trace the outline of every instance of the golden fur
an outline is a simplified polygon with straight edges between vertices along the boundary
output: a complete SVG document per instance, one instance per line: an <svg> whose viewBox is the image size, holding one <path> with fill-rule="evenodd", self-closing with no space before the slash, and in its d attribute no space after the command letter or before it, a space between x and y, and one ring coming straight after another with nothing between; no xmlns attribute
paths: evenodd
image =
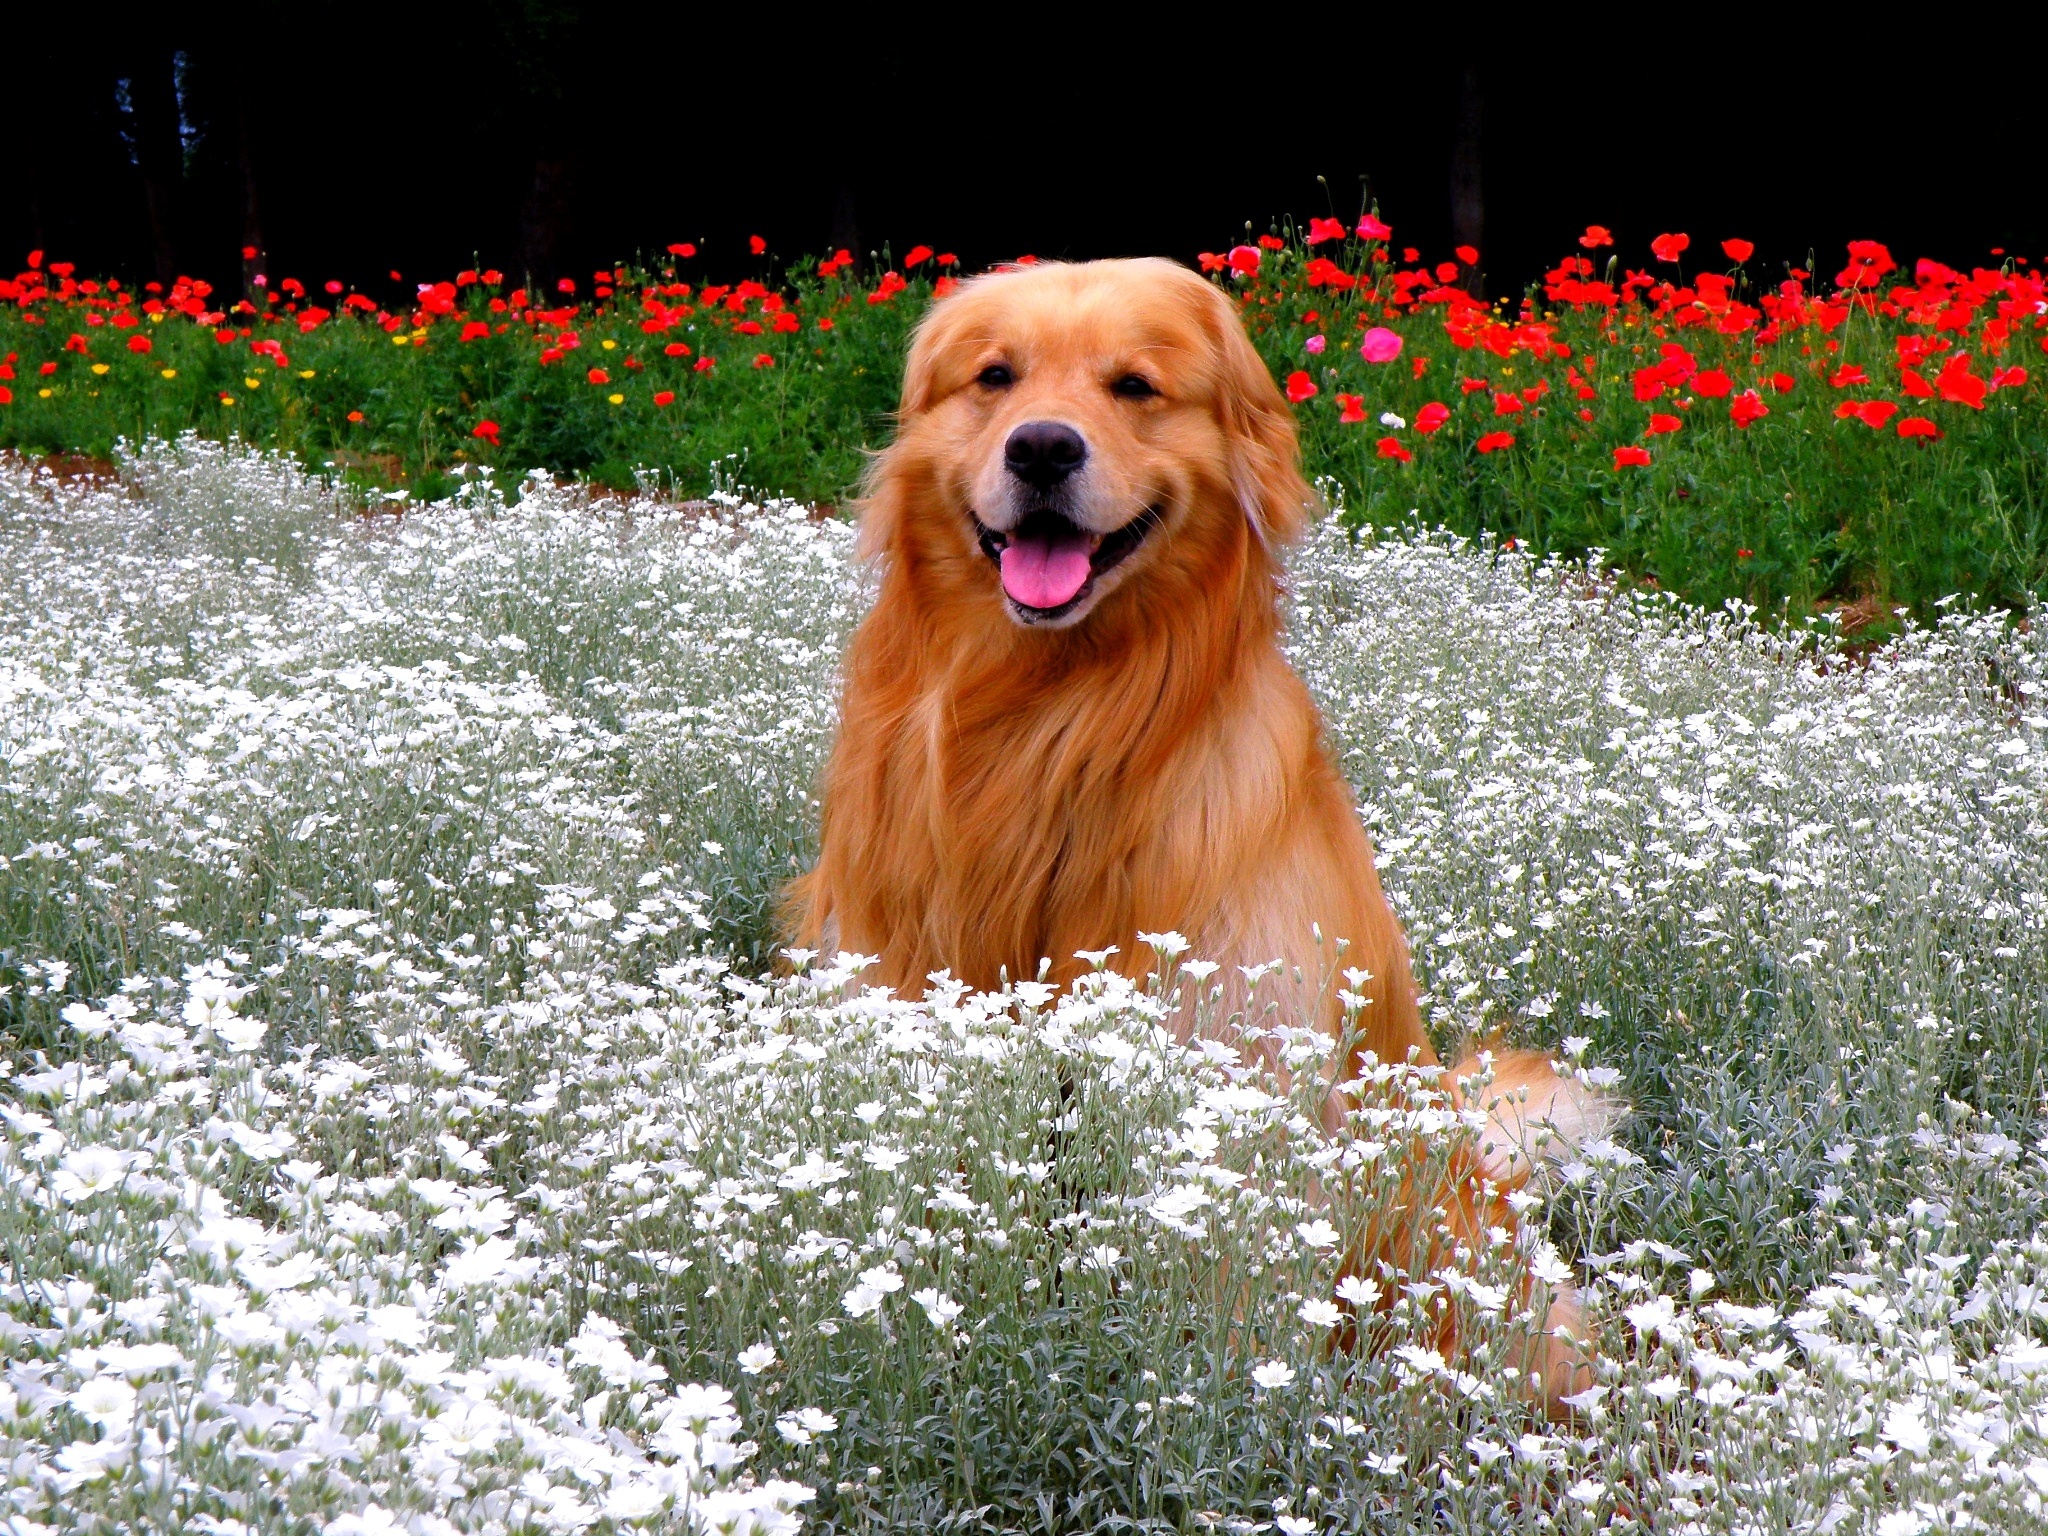
<svg viewBox="0 0 2048 1536"><path fill-rule="evenodd" d="M1315 498L1300 476L1293 416L1223 292L1172 262L1142 260L1013 269L974 280L937 305L919 329L907 363L898 438L874 465L862 514L861 550L879 565L879 592L845 659L842 725L823 778L822 846L817 866L791 888L785 921L796 944L880 956L870 979L914 996L941 969L983 989L1037 973L1043 956L1060 982L1081 968L1075 951L1117 946L1113 964L1137 976L1147 963L1139 932L1175 930L1226 968L1285 960L1254 1001L1336 1015L1319 982L1338 964L1370 972L1359 1047L1387 1061L1437 1061L1418 1014L1404 938L1378 883L1372 851L1309 694L1279 649L1280 551L1303 530ZM1124 562L1094 576L1069 611L1040 613L1011 602L987 543L1026 539L1027 525L994 532L1045 499L1017 482L1004 457L1020 425L1048 421L1072 430L1086 446L1086 464L1053 492L1080 537L1114 539L1155 520ZM1471 1237L1513 1216L1479 1174L1526 1178L1528 1158L1469 1170L1451 1225ZM1532 1096L1525 1119L1572 1111L1546 1059L1518 1056L1502 1062L1503 1081ZM1543 1368L1553 1400L1573 1374L1556 1349ZM1493 1140L1519 1139L1519 1126L1501 1116ZM1349 941L1342 961L1316 935Z"/></svg>

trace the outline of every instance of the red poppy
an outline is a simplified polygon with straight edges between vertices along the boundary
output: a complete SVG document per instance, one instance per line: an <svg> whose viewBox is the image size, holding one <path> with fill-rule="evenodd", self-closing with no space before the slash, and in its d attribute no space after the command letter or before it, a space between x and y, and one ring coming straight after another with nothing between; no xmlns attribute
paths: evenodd
<svg viewBox="0 0 2048 1536"><path fill-rule="evenodd" d="M1467 395L1485 391L1489 388L1488 381L1482 378L1468 378L1460 379L1461 390Z"/></svg>
<svg viewBox="0 0 2048 1536"><path fill-rule="evenodd" d="M53 361L44 361L39 368L39 374L46 377L55 374L58 370L58 364Z"/></svg>
<svg viewBox="0 0 2048 1536"><path fill-rule="evenodd" d="M610 381L608 373L603 368L591 368L588 372L587 378L589 383L594 386L608 384Z"/></svg>
<svg viewBox="0 0 2048 1536"><path fill-rule="evenodd" d="M1414 423L1415 430L1424 435L1433 434L1441 428L1449 418L1451 413L1448 407L1440 402L1432 401L1421 407L1416 416Z"/></svg>
<svg viewBox="0 0 2048 1536"><path fill-rule="evenodd" d="M1706 369L1692 379L1692 387L1698 394L1710 398L1724 398L1732 392L1733 382L1729 375L1720 369Z"/></svg>
<svg viewBox="0 0 2048 1536"><path fill-rule="evenodd" d="M1747 548L1738 548L1736 555L1739 560L1746 560L1753 557L1753 551Z"/></svg>
<svg viewBox="0 0 2048 1536"><path fill-rule="evenodd" d="M683 242L668 244L667 251L672 255L685 259L694 257L697 249L693 243Z"/></svg>
<svg viewBox="0 0 2048 1536"><path fill-rule="evenodd" d="M1613 455L1613 468L1618 471L1627 467L1649 467L1652 461L1649 451L1638 445L1625 445L1615 448Z"/></svg>
<svg viewBox="0 0 2048 1536"><path fill-rule="evenodd" d="M903 264L906 270L914 267L931 258L934 254L933 249L927 245L920 244L912 248L905 256Z"/></svg>
<svg viewBox="0 0 2048 1536"><path fill-rule="evenodd" d="M1277 251L1285 249L1286 243L1282 237L1269 233L1257 236L1257 244L1262 250Z"/></svg>
<svg viewBox="0 0 2048 1536"><path fill-rule="evenodd" d="M693 367L695 372L704 373L711 371L715 368L716 361L713 357L699 357Z"/></svg>
<svg viewBox="0 0 2048 1536"><path fill-rule="evenodd" d="M1597 225L1589 225L1578 239L1578 243L1587 250L1614 245L1614 239L1609 228Z"/></svg>
<svg viewBox="0 0 2048 1536"><path fill-rule="evenodd" d="M1404 463L1412 461L1414 456L1412 451L1407 448L1395 436L1387 436L1378 440L1376 447L1377 456L1384 459L1389 459Z"/></svg>
<svg viewBox="0 0 2048 1536"><path fill-rule="evenodd" d="M1780 371L1771 374L1769 381L1775 392L1784 393L1790 392L1794 388L1796 381L1792 375Z"/></svg>
<svg viewBox="0 0 2048 1536"><path fill-rule="evenodd" d="M465 324L459 336L459 340L465 343L484 338L490 334L490 327L488 323L480 321L471 321Z"/></svg>
<svg viewBox="0 0 2048 1536"><path fill-rule="evenodd" d="M939 253L936 259L940 266L949 267L957 265L959 260L956 254L949 252Z"/></svg>
<svg viewBox="0 0 2048 1536"><path fill-rule="evenodd" d="M1362 215L1355 231L1359 239L1364 241L1385 240L1391 237L1392 228L1372 213ZM1413 256L1403 258L1413 260Z"/></svg>
<svg viewBox="0 0 2048 1536"><path fill-rule="evenodd" d="M758 235L750 235L749 240L749 248L751 253L758 256L764 254L767 248L765 239Z"/></svg>
<svg viewBox="0 0 2048 1536"><path fill-rule="evenodd" d="M359 410L353 410L347 414L346 419L351 423L360 424L364 419L364 413Z"/></svg>
<svg viewBox="0 0 2048 1536"><path fill-rule="evenodd" d="M1673 234L1668 233L1657 236L1651 243L1651 248L1656 259L1662 262L1675 263L1690 244L1689 235L1682 233Z"/></svg>
<svg viewBox="0 0 2048 1536"><path fill-rule="evenodd" d="M1995 370L1990 381L1991 388L1996 389L2023 386L2028 382L2029 375L2027 369L2021 365Z"/></svg>
<svg viewBox="0 0 2048 1536"><path fill-rule="evenodd" d="M1356 394L1340 394L1335 397L1340 413L1340 422L1347 424L1361 423L1366 419L1363 407L1363 397Z"/></svg>
<svg viewBox="0 0 2048 1536"><path fill-rule="evenodd" d="M1523 411L1524 403L1519 397L1511 393L1502 392L1496 395L1494 405L1496 416L1507 416L1517 414Z"/></svg>
<svg viewBox="0 0 2048 1536"><path fill-rule="evenodd" d="M775 360L772 354L763 352L756 355L753 360L753 365L756 369L774 367Z"/></svg>
<svg viewBox="0 0 2048 1536"><path fill-rule="evenodd" d="M244 245L241 249L241 255L243 260L254 260L258 254L258 248L253 245Z"/></svg>
<svg viewBox="0 0 2048 1536"><path fill-rule="evenodd" d="M1667 434L1679 431L1683 424L1679 417L1665 413L1653 413L1645 430L1644 436Z"/></svg>
<svg viewBox="0 0 2048 1536"><path fill-rule="evenodd" d="M1301 370L1297 370L1290 374L1285 384L1285 393L1290 401L1299 404L1311 398L1319 393L1319 388L1307 372Z"/></svg>
<svg viewBox="0 0 2048 1536"><path fill-rule="evenodd" d="M471 432L473 438L485 441L495 447L500 446L499 435L501 430L499 424L489 419L482 419Z"/></svg>
<svg viewBox="0 0 2048 1536"><path fill-rule="evenodd" d="M1932 420L1923 416L1911 415L1902 418L1897 424L1896 430L1901 438L1922 438L1935 439L1941 437L1942 433Z"/></svg>
<svg viewBox="0 0 2048 1536"><path fill-rule="evenodd" d="M1721 248L1727 257L1738 265L1747 261L1755 250L1752 242L1741 239L1728 239L1721 242Z"/></svg>
<svg viewBox="0 0 2048 1536"><path fill-rule="evenodd" d="M573 294L576 290L575 280L564 277L557 280L556 287L558 292L566 295Z"/></svg>
<svg viewBox="0 0 2048 1536"><path fill-rule="evenodd" d="M1845 401L1837 405L1835 413L1837 419L1856 419L1874 430L1881 430L1899 410L1898 406L1888 401L1876 400L1859 402Z"/></svg>
<svg viewBox="0 0 2048 1536"><path fill-rule="evenodd" d="M663 390L655 393L652 400L657 407L667 407L674 402L675 396L673 391Z"/></svg>
<svg viewBox="0 0 2048 1536"><path fill-rule="evenodd" d="M1860 365L1846 364L1834 371L1829 380L1831 386L1838 389L1869 382L1866 372Z"/></svg>
<svg viewBox="0 0 2048 1536"><path fill-rule="evenodd" d="M139 354L148 354L152 349L152 341L147 335L139 333L130 337L127 343L128 351ZM2024 371L2022 370L2022 382L2024 379Z"/></svg>
<svg viewBox="0 0 2048 1536"><path fill-rule="evenodd" d="M1936 392L1932 384L1917 370L1911 367L1902 366L1900 370L1901 376L1901 387L1906 394L1916 399L1931 399L1936 397Z"/></svg>
<svg viewBox="0 0 2048 1536"><path fill-rule="evenodd" d="M1198 256L1199 266L1204 273L1224 271L1229 264L1227 255L1213 252L1201 252Z"/></svg>
<svg viewBox="0 0 2048 1536"><path fill-rule="evenodd" d="M1756 389L1748 389L1737 395L1731 403L1730 418L1738 428L1746 428L1770 413Z"/></svg>
<svg viewBox="0 0 2048 1536"><path fill-rule="evenodd" d="M1261 256L1260 252L1255 246L1239 245L1232 248L1228 255L1228 263L1232 271L1242 276L1251 276L1260 270Z"/></svg>
<svg viewBox="0 0 2048 1536"><path fill-rule="evenodd" d="M1935 382L1938 392L1943 400L1982 410L1988 382L1971 371L1968 356L1956 352L1944 365Z"/></svg>
<svg viewBox="0 0 2048 1536"><path fill-rule="evenodd" d="M1486 454L1511 447L1515 441L1514 434L1503 431L1496 431L1481 436L1474 445L1477 452Z"/></svg>
<svg viewBox="0 0 2048 1536"><path fill-rule="evenodd" d="M1459 262L1468 267L1476 266L1480 254L1477 249L1469 245L1460 245L1454 248L1454 254Z"/></svg>
<svg viewBox="0 0 2048 1536"><path fill-rule="evenodd" d="M1309 230L1304 242L1309 248L1328 240L1343 240L1346 236L1346 229L1342 221L1334 218L1310 217Z"/></svg>

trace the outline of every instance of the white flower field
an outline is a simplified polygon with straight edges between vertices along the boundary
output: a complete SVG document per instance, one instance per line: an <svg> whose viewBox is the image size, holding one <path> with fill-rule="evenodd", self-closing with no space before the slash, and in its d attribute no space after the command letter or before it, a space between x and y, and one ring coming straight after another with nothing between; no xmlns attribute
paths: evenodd
<svg viewBox="0 0 2048 1536"><path fill-rule="evenodd" d="M1586 1288L1600 1371L1568 1423L1542 1422L1512 1377L1526 1323L1501 1245L1452 1271L1338 1278L1343 1220L1473 1133L1405 1066L1374 1071L1336 1142L1227 1048L1171 1043L1168 1005L1213 970L1163 934L1146 988L1101 971L1064 994L1026 980L995 996L941 984L919 1003L860 989L857 957L774 956L774 893L808 856L839 647L865 601L848 528L785 505L597 500L544 481L393 514L349 506L281 460L189 441L136 453L113 484L0 467L0 1341L0 1530L372 1533L879 1530L1918 1532L2048 1530L2048 823L2048 650L2038 629L1965 613L1864 657L1550 564L1420 534L1357 544L1327 524L1295 561L1291 642L1362 800L1441 1045L1479 1034L1554 1047L1630 1114L1548 1180L1535 1272ZM1296 1061L1318 1049L1297 1021L1264 1020ZM1448 1360L1432 1346L1448 1310L1472 1346ZM1371 1347L1332 1345L1354 1308Z"/></svg>

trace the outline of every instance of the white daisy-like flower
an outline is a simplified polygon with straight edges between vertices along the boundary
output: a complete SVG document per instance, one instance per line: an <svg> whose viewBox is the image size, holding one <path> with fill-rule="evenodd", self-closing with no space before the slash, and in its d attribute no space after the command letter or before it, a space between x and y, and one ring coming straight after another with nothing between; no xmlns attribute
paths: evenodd
<svg viewBox="0 0 2048 1536"><path fill-rule="evenodd" d="M1297 1373L1294 1368L1281 1361L1269 1360L1256 1366L1251 1373L1252 1382L1262 1392L1281 1390L1295 1383Z"/></svg>

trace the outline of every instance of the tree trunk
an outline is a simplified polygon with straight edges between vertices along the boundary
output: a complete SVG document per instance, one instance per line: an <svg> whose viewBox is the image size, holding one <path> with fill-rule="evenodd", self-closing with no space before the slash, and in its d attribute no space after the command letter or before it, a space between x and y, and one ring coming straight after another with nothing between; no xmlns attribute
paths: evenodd
<svg viewBox="0 0 2048 1536"><path fill-rule="evenodd" d="M519 226L520 260L529 283L536 286L561 273L573 211L576 160L572 152L554 145L536 154L533 177L521 209Z"/></svg>
<svg viewBox="0 0 2048 1536"><path fill-rule="evenodd" d="M146 46L138 56L128 84L135 160L143 186L156 277L168 289L182 268L181 209L184 180L184 153L177 96L175 51L167 41Z"/></svg>
<svg viewBox="0 0 2048 1536"><path fill-rule="evenodd" d="M1454 244L1472 247L1484 256L1484 206L1482 161L1483 105L1482 81L1477 65L1467 64L1462 71L1458 93L1449 178L1450 221ZM1468 289L1476 296L1483 296L1483 275L1476 263L1469 266L1465 275Z"/></svg>

